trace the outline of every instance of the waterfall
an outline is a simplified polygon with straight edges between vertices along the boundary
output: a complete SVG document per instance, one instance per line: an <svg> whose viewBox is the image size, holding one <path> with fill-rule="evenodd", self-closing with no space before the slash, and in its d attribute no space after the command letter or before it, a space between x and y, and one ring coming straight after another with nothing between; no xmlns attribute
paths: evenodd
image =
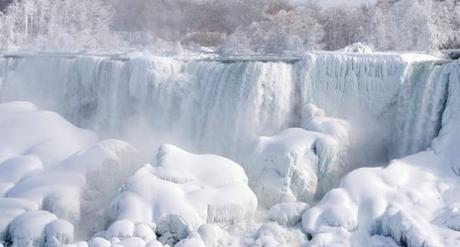
<svg viewBox="0 0 460 247"><path fill-rule="evenodd" d="M272 135L286 128L301 126L303 106L312 103L325 110L328 115L345 119L352 123L356 149L352 152L357 158L353 161L361 164L381 162L428 148L441 127L442 112L446 103L447 84L435 79L441 72L435 61L417 62L408 62L400 55L383 54L367 55L319 52L307 54L298 61L268 61L246 60L222 61L149 56L121 59L105 56L93 56L31 55L0 58L0 101L27 100L47 109L55 110L79 126L96 130L102 137L115 137L125 139L151 153L160 143L172 143L192 151L222 154L237 159L255 137L262 135Z"/></svg>

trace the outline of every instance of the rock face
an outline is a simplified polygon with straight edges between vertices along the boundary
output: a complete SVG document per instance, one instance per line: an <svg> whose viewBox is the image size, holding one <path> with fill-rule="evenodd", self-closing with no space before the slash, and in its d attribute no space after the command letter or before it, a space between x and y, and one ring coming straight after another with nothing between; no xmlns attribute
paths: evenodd
<svg viewBox="0 0 460 247"><path fill-rule="evenodd" d="M249 177L250 185L258 197L261 206L268 208L278 203L302 201L311 202L315 197L330 189L346 169L346 163L345 156L348 145L348 126L345 121L325 117L324 112L313 105L307 105L304 109L305 113L303 123L304 129L298 128L287 129L272 137L260 137L256 142L249 158L243 164Z"/></svg>
<svg viewBox="0 0 460 247"><path fill-rule="evenodd" d="M147 164L136 172L122 188L121 192L112 203L110 214L114 220L128 220L135 222L155 223L157 227L156 231L161 237L162 242L172 244L188 236L189 230L197 230L199 226L205 223L233 223L241 221L251 216L257 208L257 198L247 185L247 178L242 168L237 164L225 158L213 155L198 155L192 154L171 145L163 145L158 152L155 165Z"/></svg>

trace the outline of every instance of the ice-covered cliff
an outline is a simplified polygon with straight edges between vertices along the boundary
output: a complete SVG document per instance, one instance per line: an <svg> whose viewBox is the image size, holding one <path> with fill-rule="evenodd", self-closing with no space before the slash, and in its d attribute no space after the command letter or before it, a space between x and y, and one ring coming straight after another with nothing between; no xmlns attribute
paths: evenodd
<svg viewBox="0 0 460 247"><path fill-rule="evenodd" d="M254 58L203 59L142 56L97 56L66 54L11 54L0 57L0 101L25 100L58 112L77 126L92 129L102 138L117 137L135 145L116 140L100 141L93 133L76 128L56 114L39 110L29 103L0 103L0 207L5 213L0 216L0 239L18 245L50 246L90 239L74 246L160 246L165 243L176 243L180 246L280 246L295 246L308 242L314 246L344 245L361 246L458 246L460 157L458 153L460 117L460 63L446 63L433 57L407 54L306 53L303 57L286 59ZM169 144L161 148L153 165L143 165L136 148L151 161L161 143L171 143L196 153L222 154L240 163L244 169L228 159L214 155L191 154ZM344 177L338 188L328 191L344 173L358 167L383 163L398 157L386 167L357 169Z"/></svg>
<svg viewBox="0 0 460 247"><path fill-rule="evenodd" d="M275 61L260 58L234 59L187 59L143 56L121 57L47 54L20 55L0 57L0 100L29 100L47 109L54 109L79 126L92 129L106 136L123 138L138 146L155 146L165 142L177 144L193 151L223 154L238 160L249 141L261 135L272 135L288 127L300 127L305 117L303 108L310 102L325 110L328 115L349 121L357 131L352 131L356 153L354 163L375 163L423 150L439 130L442 109L445 99L446 85L432 83L430 76L437 67L433 58L427 56L419 58L415 55L330 53L308 53L304 57Z"/></svg>
<svg viewBox="0 0 460 247"><path fill-rule="evenodd" d="M393 161L386 167L357 169L344 177L339 187L325 194L324 198L314 207L307 210L303 217L302 222L304 230L313 237L311 244L326 246L337 244L346 245L364 245L373 241L376 236L387 236L391 238L392 245L413 246L458 246L460 234L459 207L460 203L459 182L458 175L460 160L459 152L460 102L460 62L452 62L425 75L430 81L427 88L412 89L412 94L426 95L424 91L433 90L431 97L427 101L435 103L436 87L444 87L443 113L441 118L435 117L441 129L439 133L428 150ZM428 129L424 126L409 129L413 135L420 131ZM417 108L413 108L413 115L419 114L421 105ZM383 246L392 246L389 242Z"/></svg>

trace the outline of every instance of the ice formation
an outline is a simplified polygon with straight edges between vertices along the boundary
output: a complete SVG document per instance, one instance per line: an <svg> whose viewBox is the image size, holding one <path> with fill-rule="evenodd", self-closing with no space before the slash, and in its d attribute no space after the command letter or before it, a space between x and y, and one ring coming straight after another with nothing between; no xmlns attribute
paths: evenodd
<svg viewBox="0 0 460 247"><path fill-rule="evenodd" d="M346 152L349 144L348 135L348 124L343 120L326 117L324 112L311 104L305 106L302 123L304 129L298 128L286 129L276 136L268 137L259 137L255 143L248 159L243 164L249 177L251 187L257 195L260 205L269 208L276 204L284 202L312 202L318 196L332 188L339 179L347 170Z"/></svg>
<svg viewBox="0 0 460 247"><path fill-rule="evenodd" d="M236 223L252 217L257 207L257 198L249 188L247 184L247 178L242 168L237 164L225 158L213 155L194 155L171 145L163 145L158 152L155 165L147 164L136 172L122 188L120 193L111 204L111 217L116 220L116 224L122 220L132 222L155 223L162 242L173 244L188 236L189 231L196 231L203 223L212 223L227 224ZM107 238L118 237L109 232Z"/></svg>
<svg viewBox="0 0 460 247"><path fill-rule="evenodd" d="M393 160L386 168L362 168L354 171L344 177L339 187L328 192L316 206L307 210L303 217L302 222L304 230L313 237L313 241L326 245L343 242L350 243L357 239L370 239L370 236L377 235L390 236L395 244L407 246L459 246L458 217L459 180L455 172L459 160L458 156L460 116L459 100L460 92L460 63L453 62L443 67L440 71L434 70L435 75L432 84L448 85L447 100L442 118L442 128L439 135L433 142L431 149L397 160ZM349 234L339 235L330 233L346 229Z"/></svg>
<svg viewBox="0 0 460 247"><path fill-rule="evenodd" d="M13 241L16 246L40 246L50 241L63 244L73 240L74 234L73 225L83 226L77 229L76 234L87 236L90 232L78 232L82 229L91 231L91 227L99 227L105 223L100 211L112 199L121 184L139 165L137 150L130 145L121 141L111 140L97 142L97 138L93 133L75 127L55 113L39 110L30 103L20 102L0 104L0 134L2 138L0 145L1 154L0 167L2 174L0 182L2 188L0 226L1 240ZM110 170L110 177L105 173Z"/></svg>
<svg viewBox="0 0 460 247"><path fill-rule="evenodd" d="M95 130L105 137L114 137L126 140L141 149L142 153L149 153L163 143L171 143L191 151L221 154L241 162L243 153L251 141L261 135L270 136L290 127L301 127L301 121L304 117L302 106L311 103L322 109L331 117L343 119L360 130L352 134L358 150L366 149L366 152L357 152L353 163L364 164L378 163L426 149L439 129L440 116L437 105L432 106L426 97L416 97L421 94L408 95L415 91L425 89L426 78L422 75L431 68L416 70L412 68L425 60L428 66L436 67L434 57L412 54L363 54L318 52L306 53L303 57L286 59L262 58L239 57L225 60L214 59L159 57L143 55L117 56L97 56L65 54L14 54L0 58L1 101L27 100L47 109L55 110L78 126ZM406 112L409 116L412 110L406 108L405 99L427 104L427 111L433 110L433 118L424 118L423 113L413 114L413 118L398 118ZM426 127L427 131L415 136L399 132ZM432 85L442 91L442 85ZM428 89L425 94L434 96Z"/></svg>
<svg viewBox="0 0 460 247"><path fill-rule="evenodd" d="M460 237L459 189L460 159L458 154L460 117L460 63L417 54L314 52L301 57L277 60L245 58L230 59L129 56L58 54L11 54L0 57L0 102L0 119L0 242L7 246L162 246L166 244L181 246L302 246L458 246ZM356 169L343 178L337 188L327 191L336 185L344 173L365 165L375 166L387 162L389 166ZM38 110L33 104L13 100L28 100L41 108L55 110L72 123L52 112ZM146 163L159 146L159 150L152 164ZM79 129L72 124L95 132ZM197 154L188 153L175 145Z"/></svg>

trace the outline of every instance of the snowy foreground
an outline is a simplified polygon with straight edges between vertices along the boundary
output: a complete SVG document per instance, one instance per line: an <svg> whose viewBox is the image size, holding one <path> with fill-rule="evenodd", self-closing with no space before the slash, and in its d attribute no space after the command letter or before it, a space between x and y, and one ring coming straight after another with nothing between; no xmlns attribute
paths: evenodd
<svg viewBox="0 0 460 247"><path fill-rule="evenodd" d="M460 62L445 61L426 55L398 54L310 53L303 57L274 60L256 58L227 59L197 58L192 59L137 56L122 57L50 54L17 54L0 57L0 127L0 241L5 246L317 246L460 246Z"/></svg>

